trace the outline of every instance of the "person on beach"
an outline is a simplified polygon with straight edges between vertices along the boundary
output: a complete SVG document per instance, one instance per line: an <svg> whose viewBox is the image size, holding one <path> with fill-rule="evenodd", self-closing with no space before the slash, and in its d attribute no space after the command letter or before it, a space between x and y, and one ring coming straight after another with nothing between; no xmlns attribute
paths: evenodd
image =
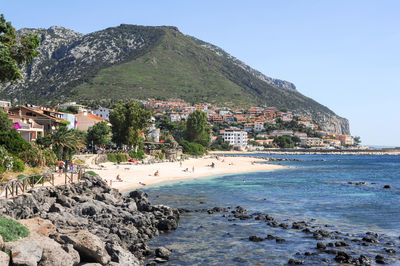
<svg viewBox="0 0 400 266"><path fill-rule="evenodd" d="M121 180L119 173L116 178L117 181L119 182L123 182L122 178Z"/></svg>
<svg viewBox="0 0 400 266"><path fill-rule="evenodd" d="M154 174L154 176L159 176L159 171L157 170Z"/></svg>
<svg viewBox="0 0 400 266"><path fill-rule="evenodd" d="M182 161L180 161L180 167L182 167Z"/></svg>
<svg viewBox="0 0 400 266"><path fill-rule="evenodd" d="M212 162L211 167L214 168L215 166L215 164L216 163Z"/></svg>
<svg viewBox="0 0 400 266"><path fill-rule="evenodd" d="M69 167L70 174L71 173L73 173L74 169L74 165L73 161L71 161Z"/></svg>
<svg viewBox="0 0 400 266"><path fill-rule="evenodd" d="M59 175L61 175L63 168L64 170L64 165L65 165L64 161L60 160L58 163L58 169Z"/></svg>
<svg viewBox="0 0 400 266"><path fill-rule="evenodd" d="M193 165L192 170L193 174L195 169Z"/></svg>

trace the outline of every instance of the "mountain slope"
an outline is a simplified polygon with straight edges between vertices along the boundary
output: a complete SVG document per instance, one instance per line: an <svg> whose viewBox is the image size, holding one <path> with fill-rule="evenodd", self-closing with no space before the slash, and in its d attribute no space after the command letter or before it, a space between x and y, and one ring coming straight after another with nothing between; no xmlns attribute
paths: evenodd
<svg viewBox="0 0 400 266"><path fill-rule="evenodd" d="M166 98L179 97L194 103L205 102L228 105L254 105L265 104L289 109L305 115L309 115L321 125L323 129L339 133L349 133L348 121L335 115L331 110L298 92L292 83L267 77L215 46L182 34L175 27L151 27L128 25L116 27L84 35L59 27L53 27L47 30L24 29L23 32L34 32L42 36L42 43L40 47L42 54L29 65L24 67L24 78L13 84L6 83L0 85L0 98L46 104L74 100L84 100L105 103L115 100L131 98L144 99L150 97Z"/></svg>

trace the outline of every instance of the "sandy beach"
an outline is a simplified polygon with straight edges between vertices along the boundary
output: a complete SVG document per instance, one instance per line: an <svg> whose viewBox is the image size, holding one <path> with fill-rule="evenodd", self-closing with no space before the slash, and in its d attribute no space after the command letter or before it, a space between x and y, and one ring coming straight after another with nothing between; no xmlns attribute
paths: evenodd
<svg viewBox="0 0 400 266"><path fill-rule="evenodd" d="M113 187L122 191L141 187L146 186L173 181L198 178L217 175L274 170L283 168L284 166L261 163L257 162L265 162L265 160L246 157L219 158L219 160L215 158L209 158L189 159L182 162L168 162L145 165L125 164L117 164L109 162L98 165L91 165L91 170L97 173ZM117 180L118 175L122 181ZM214 163L214 167L210 166ZM156 173L158 170L158 176Z"/></svg>

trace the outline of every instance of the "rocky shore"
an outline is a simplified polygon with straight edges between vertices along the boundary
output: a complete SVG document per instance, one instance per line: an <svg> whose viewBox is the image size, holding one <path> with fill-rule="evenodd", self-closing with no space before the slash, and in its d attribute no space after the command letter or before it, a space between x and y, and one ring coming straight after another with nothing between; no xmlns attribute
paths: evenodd
<svg viewBox="0 0 400 266"><path fill-rule="evenodd" d="M314 248L306 250L293 250L292 257L286 263L290 265L366 265L374 265L381 264L398 265L400 258L399 252L400 238L372 232L348 233L328 224L318 224L315 219L301 220L296 220L288 219L282 220L269 214L260 212L252 213L240 206L235 207L214 207L210 209L179 209L182 215L192 212L200 212L225 217L229 223L238 223L241 221L252 220L265 225L265 235L255 234L251 235L247 238L243 238L242 241L260 242L267 241L272 241L277 245L284 245L288 242L293 241L289 238L280 236L283 232L287 237L288 234L297 235L302 234L303 239L314 240Z"/></svg>
<svg viewBox="0 0 400 266"><path fill-rule="evenodd" d="M177 209L162 205L152 205L149 201L146 193L136 190L124 196L115 189L111 188L99 177L85 174L82 182L54 187L44 187L36 188L23 195L17 197L12 200L0 199L0 214L15 219L24 224L30 229L30 236L13 242L0 243L0 247L2 251L0 255L1 265L7 265L7 259L11 265L142 265L145 258L154 257L154 262L166 262L172 253L162 246L152 251L145 242L161 233L170 232L178 227L179 213ZM4 252L9 252L10 256Z"/></svg>

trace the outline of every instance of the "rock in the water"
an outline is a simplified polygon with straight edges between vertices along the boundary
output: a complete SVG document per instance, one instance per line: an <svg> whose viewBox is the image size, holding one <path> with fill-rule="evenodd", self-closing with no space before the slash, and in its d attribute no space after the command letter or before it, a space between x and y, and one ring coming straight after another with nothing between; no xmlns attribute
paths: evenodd
<svg viewBox="0 0 400 266"><path fill-rule="evenodd" d="M156 257L159 257L164 259L169 260L169 259L171 255L172 254L170 250L164 247L160 247L156 249L155 252Z"/></svg>
<svg viewBox="0 0 400 266"><path fill-rule="evenodd" d="M250 236L249 239L250 241L255 242L260 242L264 240L262 237L257 236L253 235L254 236Z"/></svg>
<svg viewBox="0 0 400 266"><path fill-rule="evenodd" d="M392 187L389 185L384 185L383 188L386 189L390 189Z"/></svg>
<svg viewBox="0 0 400 266"><path fill-rule="evenodd" d="M289 265L300 265L304 263L303 261L294 259L290 259L288 262Z"/></svg>
<svg viewBox="0 0 400 266"><path fill-rule="evenodd" d="M322 242L317 242L317 249L326 249L326 245Z"/></svg>

